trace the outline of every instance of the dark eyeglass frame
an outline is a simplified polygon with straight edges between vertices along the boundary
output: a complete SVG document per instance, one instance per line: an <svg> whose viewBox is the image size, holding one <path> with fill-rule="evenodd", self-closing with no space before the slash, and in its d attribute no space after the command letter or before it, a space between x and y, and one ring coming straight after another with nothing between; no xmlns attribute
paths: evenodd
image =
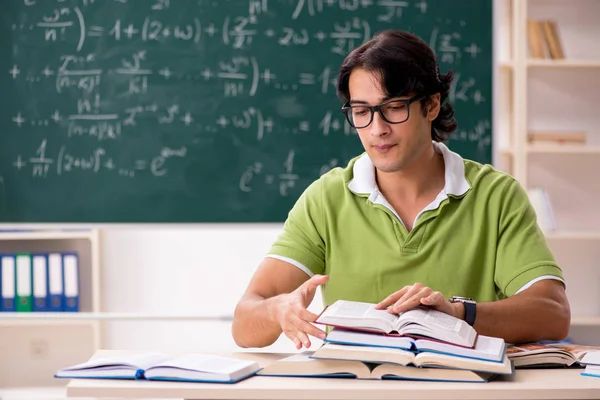
<svg viewBox="0 0 600 400"><path fill-rule="evenodd" d="M428 97L425 95L417 95L407 99L399 99L389 100L380 104L374 106L362 105L364 104L356 105L351 105L349 101L345 103L341 109L350 125L351 126L356 129L362 129L368 127L372 123L375 112L378 112L382 119L388 123L393 124L400 124L405 122L409 119L410 115L410 106L413 102L422 100ZM383 112L381 111L382 107L391 103L395 103L397 102L401 102L405 104L407 108L407 117L402 121L398 122L394 122L390 121L385 117ZM370 117L369 121L366 125L357 127L352 122L351 118L349 114L353 107L357 107L366 108L370 110Z"/></svg>

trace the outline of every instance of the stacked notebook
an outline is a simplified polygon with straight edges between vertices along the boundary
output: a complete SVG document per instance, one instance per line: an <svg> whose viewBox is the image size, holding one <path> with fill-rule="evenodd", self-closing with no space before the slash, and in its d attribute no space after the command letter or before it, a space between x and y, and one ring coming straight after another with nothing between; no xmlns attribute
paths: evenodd
<svg viewBox="0 0 600 400"><path fill-rule="evenodd" d="M503 339L480 335L469 325L459 319L432 309L419 308L397 315L391 314L384 310L375 310L375 304L344 301L338 301L326 309L315 322L332 327L321 347L313 352L306 352L282 359L265 367L257 374L267 376L337 377L365 379L385 379L472 382L486 382L497 375L510 375L515 371L506 353L506 345Z"/></svg>

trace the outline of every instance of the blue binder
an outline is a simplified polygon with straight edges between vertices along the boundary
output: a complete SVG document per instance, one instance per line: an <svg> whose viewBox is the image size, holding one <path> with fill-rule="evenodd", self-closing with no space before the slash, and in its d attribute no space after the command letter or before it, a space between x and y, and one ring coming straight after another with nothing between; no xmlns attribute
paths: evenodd
<svg viewBox="0 0 600 400"><path fill-rule="evenodd" d="M32 254L33 274L33 312L42 312L49 311L49 305L50 301L49 292L48 265L48 256L45 254Z"/></svg>
<svg viewBox="0 0 600 400"><path fill-rule="evenodd" d="M16 286L16 263L14 255L4 254L0 254L0 274L2 282L2 287L0 295L1 299L0 309L5 312L16 312L16 304L15 300Z"/></svg>
<svg viewBox="0 0 600 400"><path fill-rule="evenodd" d="M64 284L63 267L63 256L59 253L48 254L48 277L49 285L48 289L49 299L48 309L52 312L59 312L63 311Z"/></svg>
<svg viewBox="0 0 600 400"><path fill-rule="evenodd" d="M75 312L79 311L79 276L78 253L63 253L63 265L64 287L64 296L63 311L68 312Z"/></svg>

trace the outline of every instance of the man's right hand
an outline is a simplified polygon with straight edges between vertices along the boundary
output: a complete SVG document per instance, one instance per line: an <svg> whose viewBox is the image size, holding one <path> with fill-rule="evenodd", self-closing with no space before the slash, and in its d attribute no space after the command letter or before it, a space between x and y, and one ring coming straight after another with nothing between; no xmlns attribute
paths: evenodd
<svg viewBox="0 0 600 400"><path fill-rule="evenodd" d="M315 295L317 287L324 284L328 281L329 277L324 275L314 275L295 290L290 293L279 295L275 304L272 315L274 319L280 326L283 332L289 339L293 341L297 349L301 349L303 346L307 348L311 346L309 335L323 339L327 336L324 331L317 328L311 324L319 316L307 310Z"/></svg>

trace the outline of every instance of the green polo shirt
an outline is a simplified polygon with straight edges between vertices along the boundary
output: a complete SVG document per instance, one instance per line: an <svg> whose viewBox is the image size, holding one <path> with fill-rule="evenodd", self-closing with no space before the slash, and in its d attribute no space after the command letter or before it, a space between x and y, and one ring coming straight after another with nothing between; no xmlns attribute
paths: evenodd
<svg viewBox="0 0 600 400"><path fill-rule="evenodd" d="M377 188L374 168L367 154L356 157L344 168L333 169L311 184L300 197L289 214L282 232L267 255L286 261L305 271L308 275L325 274L331 278L322 289L324 306L341 299L376 303L405 286L419 282L441 292L447 297L454 295L470 297L478 301L493 301L511 296L540 279L557 279L564 282L562 274L536 222L536 215L524 190L514 178L487 165L464 159L440 143L434 143L434 148L443 155L445 166L445 186L436 199L417 216L412 230L408 232L401 220Z"/></svg>

